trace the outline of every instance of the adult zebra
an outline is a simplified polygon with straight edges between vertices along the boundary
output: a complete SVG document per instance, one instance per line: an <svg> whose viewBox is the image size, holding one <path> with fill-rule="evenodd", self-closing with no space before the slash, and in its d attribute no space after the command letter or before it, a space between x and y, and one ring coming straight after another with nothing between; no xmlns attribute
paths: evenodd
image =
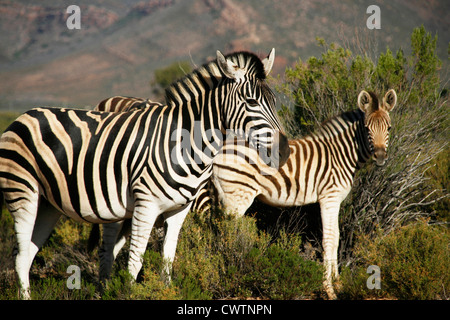
<svg viewBox="0 0 450 320"><path fill-rule="evenodd" d="M396 104L397 100L396 92L391 88L385 95L381 102L373 92L360 91L357 101L359 109L344 113L324 123L317 132L301 139L288 141L291 152L286 164L277 170L265 165L253 150L244 144L226 144L219 155L214 159L212 179L219 198L225 208L239 216L243 216L256 197L268 205L279 207L298 206L317 202L320 204L322 225L325 273L324 287L329 298L336 298L331 280L338 277L338 268L337 257L339 241L338 216L341 202L346 198L352 187L355 171L372 157L378 166L384 165L388 157L387 152L389 133L391 125L389 114Z"/></svg>
<svg viewBox="0 0 450 320"><path fill-rule="evenodd" d="M38 108L28 111L11 124L0 138L0 190L13 217L18 245L16 264L22 298L29 298L29 270L35 255L50 233L62 213L76 220L94 223L107 223L132 218L132 225L128 270L135 280L142 265L142 258L154 221L163 213L168 226L163 246L163 255L168 262L166 269L168 275L174 257L179 231L193 201L212 173L211 163L221 148L222 135L228 128L259 148L267 149L274 162L282 165L289 155L289 148L275 112L275 99L265 80L273 65L274 53L273 49L268 57L262 61L253 53L241 52L224 56L218 51L216 60L206 64L170 86L166 91L166 105L129 112L114 113L58 108Z"/></svg>
<svg viewBox="0 0 450 320"><path fill-rule="evenodd" d="M115 259L125 243L127 238L131 233L131 228L130 219L103 225L102 242L99 250L100 264L100 269L99 276L102 281L109 277L113 263ZM117 96L113 96L103 100L94 107L93 111L123 112L146 108L151 108L160 105L159 103L146 99L134 97ZM209 209L210 199L210 193L208 188L204 187L199 192L193 203L191 209L204 211ZM88 251L92 251L98 244L100 233L99 224L94 224L91 230L88 243ZM159 216L155 222L154 226L158 228L163 227L163 217ZM209 181L207 186L210 186Z"/></svg>
<svg viewBox="0 0 450 320"><path fill-rule="evenodd" d="M102 282L109 278L113 263L115 259L125 243L127 238L131 233L131 220L127 219L113 223L103 224L102 242L99 251L100 268L99 275ZM151 108L162 104L148 99L134 97L118 96L113 96L103 100L94 107L93 111L123 112L147 108ZM209 209L210 199L210 191L205 187L200 190L191 207L192 210L199 210L204 211ZM94 224L91 230L88 243L88 251L92 251L98 244L100 233L100 228L98 224ZM157 229L163 227L164 220L161 214L156 220L154 225Z"/></svg>

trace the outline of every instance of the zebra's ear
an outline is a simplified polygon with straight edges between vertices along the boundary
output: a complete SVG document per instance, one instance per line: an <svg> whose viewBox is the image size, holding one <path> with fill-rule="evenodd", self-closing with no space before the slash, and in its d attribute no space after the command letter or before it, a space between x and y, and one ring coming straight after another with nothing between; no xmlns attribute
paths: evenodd
<svg viewBox="0 0 450 320"><path fill-rule="evenodd" d="M217 51L217 62L220 69L223 72L227 78L234 79L234 80L243 79L245 75L245 70L241 68L235 63L230 60L225 58L223 54L218 50Z"/></svg>
<svg viewBox="0 0 450 320"><path fill-rule="evenodd" d="M273 66L274 61L275 57L275 48L272 48L272 49L269 54L266 58L262 60L263 66L264 64L264 69L266 76L269 75L270 72Z"/></svg>
<svg viewBox="0 0 450 320"><path fill-rule="evenodd" d="M385 96L383 99L383 105L386 111L389 112L394 108L397 102L397 97L396 93L394 89L390 89L385 95Z"/></svg>
<svg viewBox="0 0 450 320"><path fill-rule="evenodd" d="M372 100L372 99L369 93L364 90L362 90L358 96L357 102L360 109L361 110L366 113L367 112L371 110Z"/></svg>

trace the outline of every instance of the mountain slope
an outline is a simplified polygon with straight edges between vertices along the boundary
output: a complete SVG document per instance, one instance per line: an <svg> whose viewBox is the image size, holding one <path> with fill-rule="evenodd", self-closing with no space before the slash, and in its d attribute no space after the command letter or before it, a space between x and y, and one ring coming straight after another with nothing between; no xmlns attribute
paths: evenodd
<svg viewBox="0 0 450 320"><path fill-rule="evenodd" d="M319 54L321 49L316 46L316 35L330 41L352 46L355 39L359 39L362 49L375 56L388 45L393 51L401 47L408 49L412 28L423 23L428 30L439 34L439 51L442 60L446 60L450 16L449 3L445 1L424 2L420 1L378 1L381 11L381 30L369 30L366 26L367 15L366 10L372 1L331 2L327 1L268 1L207 0L187 1L164 0L90 1L85 0L56 2L45 0L32 5L27 1L0 1L0 109L26 109L40 105L69 106L80 107L93 105L105 97L113 95L123 95L151 97L150 83L154 71L175 61L186 60L197 66L213 58L217 49L227 52L238 50L252 50L264 57L273 46L277 49L274 74L283 72L285 67L302 58ZM69 4L78 4L81 10L81 30L69 30L66 26L67 16L66 9Z"/></svg>

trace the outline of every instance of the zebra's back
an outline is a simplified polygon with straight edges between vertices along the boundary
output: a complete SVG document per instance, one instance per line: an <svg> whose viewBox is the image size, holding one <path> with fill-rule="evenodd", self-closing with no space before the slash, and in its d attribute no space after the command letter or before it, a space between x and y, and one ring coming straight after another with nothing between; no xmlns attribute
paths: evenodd
<svg viewBox="0 0 450 320"><path fill-rule="evenodd" d="M94 109L95 111L118 112L124 112L129 111L133 109L142 109L145 105L145 99L132 97L115 96L102 100Z"/></svg>
<svg viewBox="0 0 450 320"><path fill-rule="evenodd" d="M108 222L130 217L133 207L130 188L140 181L133 181L132 175L141 170L143 163L148 160L143 157L145 137L148 132L148 123L152 117L152 113L146 110L124 113L101 113L89 111L58 108L37 108L29 111L18 118L3 134L0 141L0 188L5 182L8 189L14 188L19 190L15 193L8 193L7 201L19 203L36 195L42 195L58 210L75 219L98 223ZM152 109L155 116L164 111ZM142 124L147 128L142 131Z"/></svg>

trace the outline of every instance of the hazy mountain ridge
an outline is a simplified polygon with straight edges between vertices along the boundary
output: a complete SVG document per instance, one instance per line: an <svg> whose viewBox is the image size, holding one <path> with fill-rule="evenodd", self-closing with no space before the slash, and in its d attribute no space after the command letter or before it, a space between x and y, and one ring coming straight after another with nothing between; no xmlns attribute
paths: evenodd
<svg viewBox="0 0 450 320"><path fill-rule="evenodd" d="M263 56L274 46L277 50L274 74L280 73L300 57L305 60L308 56L321 53L315 41L316 36L340 43L342 39L351 42L356 36L365 37L377 45L373 50L384 50L387 44L394 51L400 47L408 47L412 28L423 23L428 31L439 33L441 59L446 58L449 29L449 4L444 1L377 1L381 9L382 30L368 30L366 26L368 1L334 2L324 1L261 1L211 0L189 1L164 0L138 1L134 0L122 1L85 0L56 2L45 0L31 4L27 1L0 1L0 109L25 109L44 104L50 105L75 106L93 105L107 96L120 94L124 95L152 97L149 83L153 76L153 71L175 61L188 60L195 66L213 58L217 49L227 52L238 50L252 50ZM81 30L69 30L66 25L67 16L66 7L72 4L80 5L81 13Z"/></svg>

